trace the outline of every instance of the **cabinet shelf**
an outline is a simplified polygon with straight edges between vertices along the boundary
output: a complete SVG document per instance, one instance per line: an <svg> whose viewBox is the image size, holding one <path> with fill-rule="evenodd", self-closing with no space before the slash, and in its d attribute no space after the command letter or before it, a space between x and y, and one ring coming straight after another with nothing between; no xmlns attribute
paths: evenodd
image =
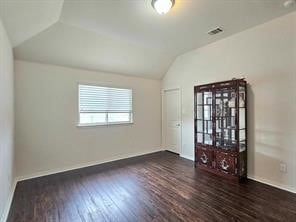
<svg viewBox="0 0 296 222"><path fill-rule="evenodd" d="M196 133L200 134L204 134L213 135L213 133L210 133L197 131Z"/></svg>

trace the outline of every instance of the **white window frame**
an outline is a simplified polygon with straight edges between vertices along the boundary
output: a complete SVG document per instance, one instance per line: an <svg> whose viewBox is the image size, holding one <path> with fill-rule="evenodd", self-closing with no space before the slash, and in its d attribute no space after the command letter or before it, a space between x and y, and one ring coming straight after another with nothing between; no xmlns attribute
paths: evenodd
<svg viewBox="0 0 296 222"><path fill-rule="evenodd" d="M86 83L78 83L77 86L77 111L78 109L77 125L78 127L99 126L108 126L125 125L129 125L134 124L133 115L133 106L134 102L133 99L133 92L132 88L129 88L114 86L100 84ZM130 117L130 121L118 122L109 122L108 119L108 113L113 113L111 112L106 113L106 122L102 123L80 123L80 98L79 85L84 85L102 87L111 88L124 89L128 89L132 90L132 112L129 113Z"/></svg>

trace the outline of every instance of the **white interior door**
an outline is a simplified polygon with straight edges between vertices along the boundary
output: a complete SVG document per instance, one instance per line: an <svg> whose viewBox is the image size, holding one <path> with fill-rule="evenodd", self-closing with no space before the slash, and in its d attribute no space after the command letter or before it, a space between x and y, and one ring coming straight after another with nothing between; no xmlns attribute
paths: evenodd
<svg viewBox="0 0 296 222"><path fill-rule="evenodd" d="M176 89L172 90L165 90L163 94L163 125L164 141L165 149L176 153L180 154L181 150L181 98L180 91L179 89Z"/></svg>

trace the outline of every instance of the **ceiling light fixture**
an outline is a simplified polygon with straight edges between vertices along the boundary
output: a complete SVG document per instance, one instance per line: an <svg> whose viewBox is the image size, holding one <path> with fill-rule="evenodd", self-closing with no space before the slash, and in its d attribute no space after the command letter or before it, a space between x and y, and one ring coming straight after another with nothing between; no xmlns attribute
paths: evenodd
<svg viewBox="0 0 296 222"><path fill-rule="evenodd" d="M164 14L168 13L173 6L174 6L175 2L175 0L152 0L152 2L151 3L153 8L160 14Z"/></svg>

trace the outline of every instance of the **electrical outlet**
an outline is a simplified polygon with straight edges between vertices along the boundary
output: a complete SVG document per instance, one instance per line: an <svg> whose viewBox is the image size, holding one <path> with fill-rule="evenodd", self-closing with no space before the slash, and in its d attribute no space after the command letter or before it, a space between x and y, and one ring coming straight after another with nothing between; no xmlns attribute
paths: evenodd
<svg viewBox="0 0 296 222"><path fill-rule="evenodd" d="M281 162L280 165L280 172L285 173L287 173L287 167L286 163Z"/></svg>

